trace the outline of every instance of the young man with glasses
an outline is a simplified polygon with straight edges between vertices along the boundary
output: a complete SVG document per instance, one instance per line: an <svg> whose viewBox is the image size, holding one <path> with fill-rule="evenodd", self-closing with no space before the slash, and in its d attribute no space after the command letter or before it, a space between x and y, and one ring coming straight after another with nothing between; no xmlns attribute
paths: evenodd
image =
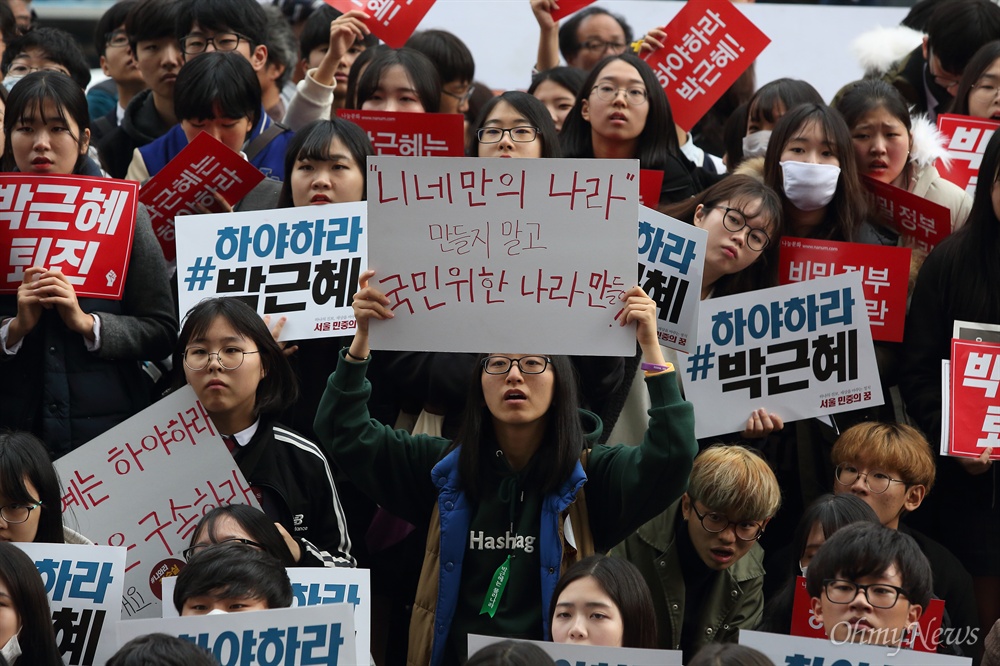
<svg viewBox="0 0 1000 666"><path fill-rule="evenodd" d="M139 0L121 0L110 7L99 20L95 29L94 42L102 72L109 79L91 87L86 94L92 123L91 130L91 141L96 144L119 125L131 100L147 87L142 75L134 59L124 23L129 12Z"/></svg>
<svg viewBox="0 0 1000 666"><path fill-rule="evenodd" d="M405 46L421 52L431 60L438 72L442 84L440 113L465 113L469 107L469 100L476 87L472 85L475 69L473 56L464 42L452 33L442 30L426 30L415 33L410 37Z"/></svg>
<svg viewBox="0 0 1000 666"><path fill-rule="evenodd" d="M903 424L865 421L845 430L833 446L831 459L836 468L833 481L833 493L838 494L853 493L872 507L885 527L902 532L915 540L929 561L933 572L933 589L935 596L944 600L951 626L959 629L979 626L977 609L972 578L958 559L943 545L901 522L902 517L918 509L933 486L936 474L935 458L927 441L918 430ZM974 642L954 646L969 657L975 654L976 646Z"/></svg>
<svg viewBox="0 0 1000 666"><path fill-rule="evenodd" d="M860 643L889 646L899 646L918 621L931 598L932 575L929 563L917 544L912 538L895 530L869 523L855 523L842 528L827 540L810 563L806 578L807 591L812 599L813 611L830 639L838 643Z"/></svg>
<svg viewBox="0 0 1000 666"><path fill-rule="evenodd" d="M652 592L661 649L682 649L686 662L707 642L735 642L739 628L752 629L759 623L763 609L763 551L757 541L779 507L781 494L777 480L765 460L752 450L741 446L716 445L705 450L695 459L687 493L664 512L644 525L611 551L612 555L626 558L639 568Z"/></svg>

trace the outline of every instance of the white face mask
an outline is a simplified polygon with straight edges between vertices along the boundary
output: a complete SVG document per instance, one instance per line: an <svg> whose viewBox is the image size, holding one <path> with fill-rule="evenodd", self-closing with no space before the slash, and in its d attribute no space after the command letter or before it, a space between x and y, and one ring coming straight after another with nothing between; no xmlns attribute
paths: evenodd
<svg viewBox="0 0 1000 666"><path fill-rule="evenodd" d="M765 155L770 137L772 133L770 130L763 130L743 137L742 142L743 154L745 158L757 157L761 157Z"/></svg>
<svg viewBox="0 0 1000 666"><path fill-rule="evenodd" d="M229 614L227 611L219 609L214 609L210 611L205 615L220 615Z"/></svg>
<svg viewBox="0 0 1000 666"><path fill-rule="evenodd" d="M839 166L791 161L781 161L780 165L783 173L783 186L785 194L791 203L801 211L813 211L824 207L832 200L836 190L841 170Z"/></svg>
<svg viewBox="0 0 1000 666"><path fill-rule="evenodd" d="M9 76L4 78L2 83L8 92L10 92L14 85L25 77L21 76Z"/></svg>
<svg viewBox="0 0 1000 666"><path fill-rule="evenodd" d="M0 650L0 654L5 658L8 664L14 664L17 659L21 656L22 651L19 644L18 636L16 633Z"/></svg>

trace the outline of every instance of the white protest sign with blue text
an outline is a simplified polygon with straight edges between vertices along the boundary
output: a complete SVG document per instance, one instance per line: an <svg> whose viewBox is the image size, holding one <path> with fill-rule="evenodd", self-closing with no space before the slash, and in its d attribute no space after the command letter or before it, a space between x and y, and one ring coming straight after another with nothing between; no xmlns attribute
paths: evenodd
<svg viewBox="0 0 1000 666"><path fill-rule="evenodd" d="M339 666L368 666L369 654L356 655L354 639L353 609L344 603L316 606L145 620L121 621L116 628L119 648L133 638L157 632L180 637L211 651L222 666L248 666L253 664L291 666L306 665Z"/></svg>
<svg viewBox="0 0 1000 666"><path fill-rule="evenodd" d="M635 284L639 169L637 160L488 159L470 158L410 158L379 156L368 159L369 266L377 272L372 283L388 296L395 319L371 322L371 346L376 349L422 351L538 353L631 356L635 348L634 327L621 327L615 317L622 311L620 295Z"/></svg>
<svg viewBox="0 0 1000 666"><path fill-rule="evenodd" d="M104 664L117 649L115 627L121 618L122 599L126 562L126 548L75 544L14 543L32 559L41 575L48 597L58 647L66 666L86 666Z"/></svg>
<svg viewBox="0 0 1000 666"><path fill-rule="evenodd" d="M752 411L761 407L781 417L786 423L806 418L881 405L883 399L860 274L854 272L701 302L697 350L681 359L686 398L694 404L697 438L742 431Z"/></svg>
<svg viewBox="0 0 1000 666"><path fill-rule="evenodd" d="M640 206L638 250L639 258L639 285L657 305L657 329L661 345L685 352L691 351L695 342L708 234L705 230L662 214L652 209Z"/></svg>
<svg viewBox="0 0 1000 666"><path fill-rule="evenodd" d="M753 631L741 630L739 634L739 643L753 648L763 653L777 666L965 666L973 664L970 658L936 654L893 647L853 644L840 644L824 639L797 637Z"/></svg>
<svg viewBox="0 0 1000 666"><path fill-rule="evenodd" d="M682 652L678 650L662 650L608 647L536 641L518 640L536 645L555 661L556 666L656 666L682 666ZM472 634L468 635L468 652L470 656L484 647L508 639L499 637Z"/></svg>
<svg viewBox="0 0 1000 666"><path fill-rule="evenodd" d="M351 306L360 273L365 269L367 249L366 203L362 202L343 203L224 214L180 216L176 218L177 278L180 319L201 300L217 296L236 297L248 303L260 314L288 318L280 337L285 340L333 337L352 334L356 325Z"/></svg>
<svg viewBox="0 0 1000 666"><path fill-rule="evenodd" d="M356 631L356 654L366 654L370 653L371 629L371 602L370 573L368 569L341 567L294 567L286 569L293 588L292 607L350 603L354 609L354 623ZM163 580L163 594L167 602L163 604L163 618L179 617L177 610L172 602L174 589L176 584L176 576Z"/></svg>
<svg viewBox="0 0 1000 666"><path fill-rule="evenodd" d="M64 513L72 510L82 534L97 543L128 548L122 607L124 617L160 617L161 580L166 576L176 575L183 565L182 552L202 515L216 506L232 504L260 505L191 387L187 385L81 447L54 462L65 490L62 500Z"/></svg>

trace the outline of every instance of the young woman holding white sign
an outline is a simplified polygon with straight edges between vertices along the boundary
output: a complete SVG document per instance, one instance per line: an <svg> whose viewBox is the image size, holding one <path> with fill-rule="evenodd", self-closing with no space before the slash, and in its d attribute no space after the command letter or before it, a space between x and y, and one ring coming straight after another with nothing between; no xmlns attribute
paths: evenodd
<svg viewBox="0 0 1000 666"><path fill-rule="evenodd" d="M63 662L56 643L49 603L44 584L34 562L14 544L0 542L0 597L3 601L0 605L0 654L5 658L7 663L28 666L61 666Z"/></svg>
<svg viewBox="0 0 1000 666"><path fill-rule="evenodd" d="M368 283L375 272L365 271L353 303L359 329L330 379L314 425L328 453L365 493L398 516L429 527L424 569L411 622L409 659L415 663L453 664L465 656L467 633L497 634L539 639L548 633L550 599L562 569L583 551L608 549L680 495L696 449L691 406L681 399L671 366L664 363L656 335L655 304L637 286L626 292L618 323L634 325L648 370L647 384L652 396L651 422L644 443L637 447L597 445L586 455L581 450L599 433L599 419L578 409L576 379L567 357L498 352L484 355L474 371L459 436L453 441L438 437L416 436L381 425L369 418L367 403L372 387L364 376L370 359L368 333L370 319L392 319L388 298Z"/></svg>

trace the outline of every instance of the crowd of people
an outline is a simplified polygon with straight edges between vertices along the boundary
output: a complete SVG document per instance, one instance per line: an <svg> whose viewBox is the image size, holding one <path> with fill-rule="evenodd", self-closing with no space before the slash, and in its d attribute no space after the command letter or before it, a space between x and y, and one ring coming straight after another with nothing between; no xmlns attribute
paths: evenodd
<svg viewBox="0 0 1000 666"><path fill-rule="evenodd" d="M366 201L366 159L376 153L364 129L335 115L338 109L463 114L468 157L630 159L664 174L658 210L708 232L701 300L776 286L779 242L785 236L890 246L910 244L868 207L863 175L947 207L953 232L933 250L913 249L903 343L875 343L886 405L787 423L778 402L749 411L743 431L699 442L680 376L684 356L659 344L655 301L638 285L623 291L617 324L635 329L635 357L563 356L536 353L526 321L523 349L484 350L483 354L370 351L369 322L392 326L393 305L366 270L356 287L354 336L278 343L283 321L267 322L239 298L208 298L178 320L176 291L145 207L140 205L121 299L81 298L59 268L28 266L17 293L0 297L0 539L13 542L90 543L62 512L60 481L51 462L148 407L170 390L190 383L262 506L222 506L206 514L192 535L172 601L181 616L287 607L293 602L287 567L366 567L372 572L374 664L542 664L548 657L521 643L500 643L470 657L468 634L609 646L680 650L689 664L765 664L767 658L735 643L741 629L790 634L794 614L809 612L833 641L911 647L922 638L916 628L933 598L945 601L937 651L1000 665L1000 509L991 448L975 459L936 455L942 427L941 361L948 358L955 320L1000 324L1000 135L988 141L973 196L942 177L935 166L947 154L934 122L941 113L1000 119L1000 7L988 0L920 0L899 29L901 50L865 63L867 78L844 84L829 105L807 80L756 81L751 65L689 133L676 126L666 94L643 57L669 46L671 36L649 25L644 36L598 3L556 22L556 0L526 0L538 23L538 58L520 90L497 91L475 77L473 50L457 35L437 29L418 30L401 49L379 44L360 9L341 13L322 3L243 0L119 0L98 21L94 42L106 80L92 86L86 60L72 36L25 16L25 0L0 0L2 171L42 176L76 174L147 182L203 131L259 169L266 178L228 212ZM53 666L61 662L40 577L16 546L0 545L0 662ZM129 643L109 664L214 663L192 644L154 634ZM811 608L794 610L799 576L804 576Z"/></svg>

